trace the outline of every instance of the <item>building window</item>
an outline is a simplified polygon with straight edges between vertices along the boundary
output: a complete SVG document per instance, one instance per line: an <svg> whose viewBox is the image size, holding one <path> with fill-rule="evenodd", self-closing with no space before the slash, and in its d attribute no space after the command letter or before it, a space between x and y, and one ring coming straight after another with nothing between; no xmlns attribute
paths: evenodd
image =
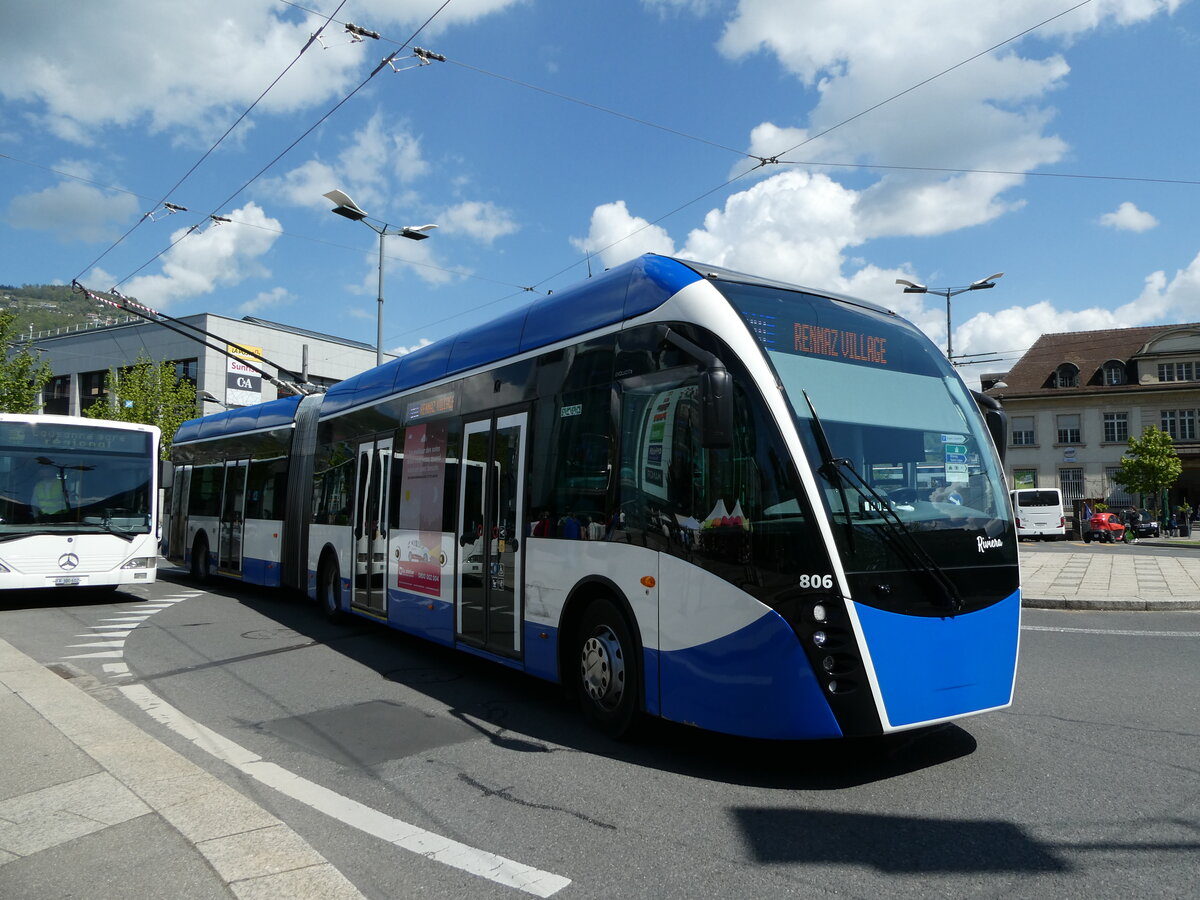
<svg viewBox="0 0 1200 900"><path fill-rule="evenodd" d="M1126 384L1126 370L1124 364L1117 362L1110 362L1105 364L1103 369L1104 383L1110 386Z"/></svg>
<svg viewBox="0 0 1200 900"><path fill-rule="evenodd" d="M1031 445L1036 444L1033 416L1020 416L1011 418L1011 442L1012 446Z"/></svg>
<svg viewBox="0 0 1200 900"><path fill-rule="evenodd" d="M1057 426L1057 443L1062 444L1077 444L1081 442L1080 414L1061 414L1056 416Z"/></svg>
<svg viewBox="0 0 1200 900"><path fill-rule="evenodd" d="M1058 388L1073 388L1078 386L1079 380L1079 371L1078 367L1070 363L1062 363L1055 371L1054 382L1054 386Z"/></svg>
<svg viewBox="0 0 1200 900"><path fill-rule="evenodd" d="M1012 489L1031 489L1036 488L1037 474L1037 469L1013 469Z"/></svg>
<svg viewBox="0 0 1200 900"><path fill-rule="evenodd" d="M70 415L70 398L71 376L67 375L53 377L43 389L43 414Z"/></svg>
<svg viewBox="0 0 1200 900"><path fill-rule="evenodd" d="M177 380L185 380L189 382L194 386L198 383L198 358L189 358L191 359L176 360L172 361L174 368L174 373Z"/></svg>
<svg viewBox="0 0 1200 900"><path fill-rule="evenodd" d="M1103 413L1103 441L1108 442L1127 442L1129 437L1128 424L1128 414L1121 412Z"/></svg>
<svg viewBox="0 0 1200 900"><path fill-rule="evenodd" d="M1127 507L1134 505L1134 500L1123 486L1119 485L1115 480L1116 473L1120 471L1119 468L1105 468L1106 494L1106 501L1109 506Z"/></svg>
<svg viewBox="0 0 1200 900"><path fill-rule="evenodd" d="M79 373L80 408L81 414L98 402L105 400L107 396L105 385L108 374L107 370Z"/></svg>
<svg viewBox="0 0 1200 900"><path fill-rule="evenodd" d="M1064 501L1073 501L1083 499L1083 470L1079 468L1063 468L1058 470L1060 486Z"/></svg>
<svg viewBox="0 0 1200 900"><path fill-rule="evenodd" d="M1164 363L1158 364L1158 378L1160 382L1183 381L1190 381L1195 380L1195 363L1190 362Z"/></svg>
<svg viewBox="0 0 1200 900"><path fill-rule="evenodd" d="M1160 415L1160 428L1169 434L1175 440L1197 440L1196 409L1181 409L1179 410L1161 410Z"/></svg>
<svg viewBox="0 0 1200 900"><path fill-rule="evenodd" d="M1178 440L1196 440L1196 412L1194 409L1178 410Z"/></svg>

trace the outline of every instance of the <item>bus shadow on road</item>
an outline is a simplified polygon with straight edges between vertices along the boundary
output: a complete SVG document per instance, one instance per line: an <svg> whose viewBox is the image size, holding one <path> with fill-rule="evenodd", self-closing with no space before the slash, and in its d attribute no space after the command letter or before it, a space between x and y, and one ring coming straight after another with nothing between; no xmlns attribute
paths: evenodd
<svg viewBox="0 0 1200 900"><path fill-rule="evenodd" d="M1063 873L1072 867L1014 823L994 820L955 820L896 815L788 808L733 808L755 861L766 864L863 865L885 874L954 873Z"/></svg>
<svg viewBox="0 0 1200 900"><path fill-rule="evenodd" d="M32 588L0 592L0 612L25 609L44 609L64 607L81 607L114 604L142 604L148 599L143 595L128 593L119 588L75 586L55 588ZM144 590L144 586L138 584L137 589Z"/></svg>
<svg viewBox="0 0 1200 900"><path fill-rule="evenodd" d="M717 781L786 790L836 790L897 777L970 755L977 748L973 735L953 723L880 737L796 742L733 737L658 719L645 719L632 737L618 742L593 730L564 688L498 664L361 619L335 624L304 598L239 586L213 585L209 592L243 604L307 639L295 649L318 643L375 672L378 677L444 705L464 739L487 740L503 751L522 753L583 752L630 764ZM396 718L394 722L376 722L376 726L403 731L406 718L426 717L397 693L386 705L363 711ZM386 761L378 751L360 762L366 768ZM398 740L392 760L407 756L412 748Z"/></svg>

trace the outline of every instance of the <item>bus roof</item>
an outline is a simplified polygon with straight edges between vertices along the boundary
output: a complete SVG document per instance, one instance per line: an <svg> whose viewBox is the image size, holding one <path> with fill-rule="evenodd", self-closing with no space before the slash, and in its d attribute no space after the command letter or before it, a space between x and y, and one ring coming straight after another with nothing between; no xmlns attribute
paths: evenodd
<svg viewBox="0 0 1200 900"><path fill-rule="evenodd" d="M173 443L177 444L210 439L227 435L291 426L298 405L302 398L298 396L290 396L256 405L231 409L184 422L177 431Z"/></svg>
<svg viewBox="0 0 1200 900"><path fill-rule="evenodd" d="M648 253L579 283L361 373L334 385L323 395L319 415L324 418L454 375L574 337L654 310L688 284L708 278L785 287L792 290L806 289L713 266ZM253 406L229 410L185 422L175 436L175 444L288 425L292 420L301 397L290 397ZM811 292L889 313L885 308L825 291Z"/></svg>
<svg viewBox="0 0 1200 900"><path fill-rule="evenodd" d="M421 348L332 386L324 397L320 416L324 417L456 374L573 337L653 310L685 286L702 278L696 271L678 260L648 253L566 289L544 297L494 319Z"/></svg>

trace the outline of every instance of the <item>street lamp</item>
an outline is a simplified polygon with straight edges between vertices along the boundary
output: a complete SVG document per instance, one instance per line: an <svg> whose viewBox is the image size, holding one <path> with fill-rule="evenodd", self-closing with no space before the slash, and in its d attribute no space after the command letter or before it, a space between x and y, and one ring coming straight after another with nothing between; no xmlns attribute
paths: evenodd
<svg viewBox="0 0 1200 900"><path fill-rule="evenodd" d="M964 287L935 289L904 279L896 279L896 285L904 285L904 293L933 293L946 298L947 346L947 359L953 362L952 345L951 318L951 298L965 292L993 288L996 280L1003 276L1004 272L999 272Z"/></svg>
<svg viewBox="0 0 1200 900"><path fill-rule="evenodd" d="M436 224L396 227L385 223L380 227L367 220L369 215L363 210L343 191L335 189L322 195L336 204L331 212L355 221L361 221L379 235L378 294L377 323L377 345L376 364L381 365L383 361L384 249L384 237L388 235L398 235L415 240L423 240L429 236L426 232L438 227Z"/></svg>

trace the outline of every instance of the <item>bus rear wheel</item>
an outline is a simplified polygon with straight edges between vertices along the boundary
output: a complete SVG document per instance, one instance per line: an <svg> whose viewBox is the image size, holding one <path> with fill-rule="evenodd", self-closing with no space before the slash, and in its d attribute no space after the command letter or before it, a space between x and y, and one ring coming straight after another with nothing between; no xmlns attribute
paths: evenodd
<svg viewBox="0 0 1200 900"><path fill-rule="evenodd" d="M629 626L615 604L606 598L598 598L591 601L584 613L577 631L576 663L578 667L577 690L585 714L598 729L612 737L620 737L629 733L636 720L639 709L640 670L635 647Z"/></svg>
<svg viewBox="0 0 1200 900"><path fill-rule="evenodd" d="M210 564L208 542L203 534L196 538L192 549L191 564L191 574L194 581L203 584L207 583L211 578L211 569Z"/></svg>
<svg viewBox="0 0 1200 900"><path fill-rule="evenodd" d="M337 621L342 617L341 600L341 583L339 566L336 560L331 556L326 556L322 561L319 568L317 585L318 601L327 619L331 621Z"/></svg>

